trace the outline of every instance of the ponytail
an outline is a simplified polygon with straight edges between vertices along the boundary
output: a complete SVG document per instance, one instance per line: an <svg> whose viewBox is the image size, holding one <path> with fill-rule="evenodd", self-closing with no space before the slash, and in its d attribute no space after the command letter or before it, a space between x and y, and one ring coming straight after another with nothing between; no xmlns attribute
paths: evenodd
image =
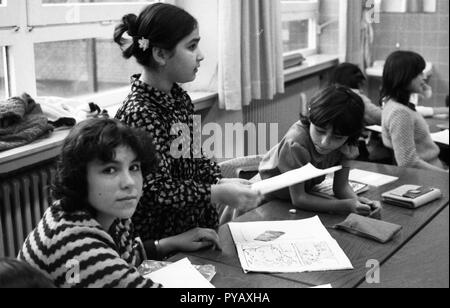
<svg viewBox="0 0 450 308"><path fill-rule="evenodd" d="M114 41L122 48L126 44L126 40L122 37L126 33L133 38L137 33L137 25L136 27L137 20L137 16L134 14L128 14L122 17L122 22L116 26L114 33ZM129 46L122 50L123 57L127 59L131 58L134 54L135 45L134 42Z"/></svg>

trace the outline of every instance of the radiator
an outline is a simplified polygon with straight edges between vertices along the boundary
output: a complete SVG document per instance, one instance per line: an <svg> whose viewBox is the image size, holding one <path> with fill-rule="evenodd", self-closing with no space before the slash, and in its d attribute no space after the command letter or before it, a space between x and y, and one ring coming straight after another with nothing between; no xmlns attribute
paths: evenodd
<svg viewBox="0 0 450 308"><path fill-rule="evenodd" d="M22 247L24 240L28 235L36 226L42 217L44 212L49 206L51 201L49 189L51 183L55 177L55 170L52 164L23 174L20 174L4 180L0 181L0 257L8 257L15 258Z"/></svg>

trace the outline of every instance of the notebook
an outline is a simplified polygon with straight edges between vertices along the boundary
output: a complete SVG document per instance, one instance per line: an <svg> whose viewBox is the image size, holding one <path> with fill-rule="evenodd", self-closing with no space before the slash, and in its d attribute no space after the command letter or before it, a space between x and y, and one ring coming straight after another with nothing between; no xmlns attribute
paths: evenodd
<svg viewBox="0 0 450 308"><path fill-rule="evenodd" d="M318 196L325 198L333 199L334 197L333 186L333 177L327 177L323 182L313 187L311 193ZM356 194L360 194L369 190L369 185L362 183L354 181L349 181L349 183L353 190Z"/></svg>
<svg viewBox="0 0 450 308"><path fill-rule="evenodd" d="M442 192L438 189L429 187L413 185L403 185L393 190L386 192L382 194L382 198L384 202L394 205L408 208L413 209L418 208L442 197Z"/></svg>

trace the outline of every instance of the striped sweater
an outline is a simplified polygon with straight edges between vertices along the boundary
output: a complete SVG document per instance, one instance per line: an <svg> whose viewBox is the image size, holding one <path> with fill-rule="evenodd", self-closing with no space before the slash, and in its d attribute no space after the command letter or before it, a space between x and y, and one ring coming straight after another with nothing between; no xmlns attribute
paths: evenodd
<svg viewBox="0 0 450 308"><path fill-rule="evenodd" d="M51 278L57 287L70 288L83 288L87 287L100 288L106 287L133 288L161 287L148 279L143 278L135 267L140 265L145 257L145 253L141 240L132 236L134 232L130 220L116 221L107 233L92 216L84 212L70 213L64 212L59 205L55 204L48 209L36 228L27 238L17 258L26 262L44 273Z"/></svg>

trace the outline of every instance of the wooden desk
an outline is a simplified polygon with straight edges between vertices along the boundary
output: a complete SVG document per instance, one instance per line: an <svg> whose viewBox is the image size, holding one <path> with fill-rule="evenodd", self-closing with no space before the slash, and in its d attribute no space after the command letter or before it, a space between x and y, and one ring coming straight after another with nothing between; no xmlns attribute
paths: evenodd
<svg viewBox="0 0 450 308"><path fill-rule="evenodd" d="M380 284L369 284L365 282L358 287L364 288L392 288L396 287L421 288L449 288L449 282L449 207L447 206L439 215L391 258L386 263L381 266L380 273Z"/></svg>
<svg viewBox="0 0 450 308"><path fill-rule="evenodd" d="M410 210L385 204L382 213L382 219L403 226L402 231L389 243L383 245L376 242L343 232L328 228L329 232L336 240L347 255L354 266L354 270L346 271L282 274L263 275L272 279L273 277L291 281L298 282L300 287L306 285L322 285L331 283L333 287L358 287L365 279L366 272L370 269L366 267L367 261L373 259L378 260L380 264L386 263L393 256L439 213L448 205L449 197L449 179L448 174L435 172L358 162L353 162L352 167L399 177L398 181L379 188L372 188L363 195L370 198L379 200L383 192L407 183L433 186L439 188L443 191L444 197L424 207L414 210ZM237 221L297 220L311 217L318 215L325 226L330 227L344 220L346 216L333 215L299 211L294 215L288 213L292 206L288 203L277 201L272 201L238 218ZM219 229L219 235L221 240L223 252L211 251L212 250L196 252L189 255L206 260L236 268L242 272L236 249L227 224ZM248 280L251 282L252 276L248 275ZM410 258L416 258L413 254Z"/></svg>

